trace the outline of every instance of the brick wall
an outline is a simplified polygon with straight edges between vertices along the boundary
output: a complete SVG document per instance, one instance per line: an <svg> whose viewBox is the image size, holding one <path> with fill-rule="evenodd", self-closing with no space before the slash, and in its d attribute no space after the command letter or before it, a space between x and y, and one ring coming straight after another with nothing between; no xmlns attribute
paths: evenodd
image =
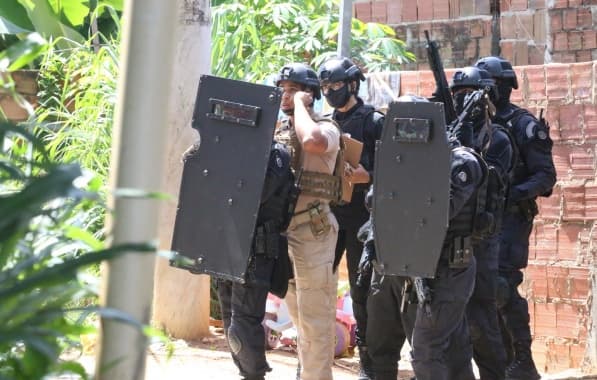
<svg viewBox="0 0 597 380"><path fill-rule="evenodd" d="M481 56L498 54L510 60L515 65L535 65L555 62L562 63L583 62L597 60L597 0L591 0L372 0L356 0L353 5L354 16L366 22L371 21L385 23L393 26L399 38L405 41L417 57L417 62L404 66L407 70L428 68L423 30L430 30L433 39L439 42L445 67L462 67L472 64Z"/></svg>
<svg viewBox="0 0 597 380"><path fill-rule="evenodd" d="M29 70L22 70L24 71L13 72L12 77L15 83L15 88L17 92L27 100L30 104L35 105L37 101L37 71ZM0 109L9 120L18 121L23 121L27 119L28 115L26 110L15 102L11 94L0 88ZM0 81L2 81L7 78L1 78Z"/></svg>
<svg viewBox="0 0 597 380"><path fill-rule="evenodd" d="M583 63L528 66L515 67L521 87L512 94L513 101L537 114L539 109L544 108L551 127L551 136L554 141L553 156L557 171L558 180L551 198L539 198L540 213L536 219L530 242L529 264L521 290L529 302L534 357L541 371L554 372L570 368L582 368L587 371L597 371L597 314L592 295L597 293L596 273L597 255L597 182L595 177L597 168L596 152L597 136L597 61ZM400 76L400 94L413 93L429 97L435 87L431 71L401 71ZM453 70L447 70L447 77L451 77Z"/></svg>

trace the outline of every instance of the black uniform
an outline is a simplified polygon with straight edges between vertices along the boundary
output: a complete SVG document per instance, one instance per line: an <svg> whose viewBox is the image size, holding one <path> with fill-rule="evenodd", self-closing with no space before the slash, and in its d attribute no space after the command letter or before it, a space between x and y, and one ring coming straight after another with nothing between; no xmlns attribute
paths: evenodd
<svg viewBox="0 0 597 380"><path fill-rule="evenodd" d="M289 220L289 207L294 189L294 179L290 169L290 156L284 145L273 143L259 210L251 255L249 259L248 268L244 284L222 279L217 280L217 290L220 302L225 331L231 351L232 357L244 380L263 380L266 372L271 371L265 356L265 337L262 322L264 317L267 295L270 290L280 297L284 296L287 288L290 264L287 249L287 239L280 233L286 230Z"/></svg>
<svg viewBox="0 0 597 380"><path fill-rule="evenodd" d="M347 263L353 311L356 322L356 342L360 350L365 351L366 347L367 312L367 296L369 289L369 283L357 284L357 274L359 262L364 245L357 239L357 233L359 229L369 218L369 213L364 204L364 198L369 184L355 184L351 203L333 206L332 210L338 221L339 228L336 252L335 266L336 268L345 250L347 254ZM361 99L357 97L357 104L346 112L334 111L333 118L339 125L343 133L348 133L353 138L363 143L363 147L360 160L360 164L368 171L372 182L373 176L375 149L375 141L380 138L384 120L383 114L376 112L372 106L363 104ZM361 355L361 360L368 360Z"/></svg>
<svg viewBox="0 0 597 380"><path fill-rule="evenodd" d="M500 380L504 378L507 362L498 319L496 298L497 290L499 251L499 235L500 221L503 215L503 209L515 152L514 142L505 130L496 125L492 130L491 142L484 156L489 168L488 190L491 212L494 218L494 226L491 232L481 239L475 239L472 244L477 267L474 292L467 306L467 315L473 347L473 357L479 369L481 380Z"/></svg>
<svg viewBox="0 0 597 380"><path fill-rule="evenodd" d="M500 308L499 310L506 333L504 338L509 359L516 359L533 365L530 351L531 339L527 301L518 293L518 286L522 283L523 277L521 269L527 267L529 238L533 225L533 220L538 211L536 203L537 196L549 196L556 181L556 174L551 151L553 143L549 136L549 130L547 126L525 110L509 103L506 107L499 108L494 121L506 127L514 138L518 151L518 157L509 189L508 202L503 220L503 226L500 237L499 272L505 289L498 301Z"/></svg>

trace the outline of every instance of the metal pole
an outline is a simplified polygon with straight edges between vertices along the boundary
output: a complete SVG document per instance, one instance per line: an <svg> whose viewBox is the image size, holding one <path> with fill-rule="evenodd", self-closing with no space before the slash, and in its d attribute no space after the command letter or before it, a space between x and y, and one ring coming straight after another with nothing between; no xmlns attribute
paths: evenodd
<svg viewBox="0 0 597 380"><path fill-rule="evenodd" d="M341 0L340 6L339 21L338 44L337 54L340 56L350 57L351 26L352 18L352 0Z"/></svg>
<svg viewBox="0 0 597 380"><path fill-rule="evenodd" d="M124 13L118 99L115 116L110 189L129 188L153 191L160 189L161 182L164 142L166 131L173 55L176 44L175 31L177 7L167 0L126 0ZM109 307L124 311L143 324L149 323L151 312L155 255L130 252L124 256L109 263L103 277L102 303ZM143 333L134 327L118 321L102 318L101 323L102 331L95 377L100 380L140 380L144 378L147 340ZM116 198L109 198L109 208L114 213L107 221L114 245L125 242L147 242L156 240L157 233L158 205L157 200L148 199Z"/></svg>

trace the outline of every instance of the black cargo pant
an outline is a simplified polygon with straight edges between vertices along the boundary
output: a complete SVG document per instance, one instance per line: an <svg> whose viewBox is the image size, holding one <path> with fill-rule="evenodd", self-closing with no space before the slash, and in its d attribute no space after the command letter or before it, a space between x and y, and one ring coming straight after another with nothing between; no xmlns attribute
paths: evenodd
<svg viewBox="0 0 597 380"><path fill-rule="evenodd" d="M506 355L503 344L498 317L496 296L497 292L499 241L499 236L494 236L477 243L473 246L476 262L476 275L474 291L472 296L468 303L466 312L473 346L473 357L479 369L481 380L504 380L506 364Z"/></svg>
<svg viewBox="0 0 597 380"><path fill-rule="evenodd" d="M265 313L265 308L273 264L273 260L262 256L257 256L254 263L253 268L255 281L245 284L234 282L228 280L218 279L216 284L225 331L233 360L239 371L242 378L247 380L260 379L271 369L266 361L265 350L265 333L262 324Z"/></svg>
<svg viewBox="0 0 597 380"><path fill-rule="evenodd" d="M428 309L419 303L412 337L413 355L413 367L417 380L475 380L472 368L472 345L470 340L469 329L465 313L467 304L473 292L476 266L473 257L467 268L461 269L450 269L446 260L440 259L435 278L429 281L429 285L432 290L432 300ZM443 257L448 256L442 251Z"/></svg>
<svg viewBox="0 0 597 380"><path fill-rule="evenodd" d="M519 212L506 212L503 219L503 226L500 237L499 258L499 274L508 283L508 290L505 299L499 300L500 305L499 312L504 329L504 336L505 348L510 361L513 357L513 345L518 344L524 344L530 348L531 340L527 300L520 295L517 288L523 282L523 274L521 269L526 267L528 263L528 255L529 237L534 223Z"/></svg>
<svg viewBox="0 0 597 380"><path fill-rule="evenodd" d="M376 380L396 380L398 373L398 362L400 358L400 352L407 336L406 331L412 331L412 325L414 321L414 314L410 320L410 329L403 326L409 324L408 315L401 312L403 286L405 278L397 276L386 276L382 278L375 270L372 277L370 293L367 302L368 319L367 332L368 351L371 359ZM410 310L416 310L414 304Z"/></svg>
<svg viewBox="0 0 597 380"><path fill-rule="evenodd" d="M358 271L358 266L363 250L363 243L358 240L357 235L359 228L368 220L369 215L363 205L357 207L351 206L337 207L333 208L334 214L336 215L339 225L338 237L335 252L335 263L337 264L340 260L344 251L346 250L346 258L353 312L356 322L356 327L355 331L356 339L357 346L366 346L367 314L367 298L369 291L369 284L365 284L357 285ZM362 199L362 194L358 193L354 195L355 199ZM338 212L340 208L342 212Z"/></svg>

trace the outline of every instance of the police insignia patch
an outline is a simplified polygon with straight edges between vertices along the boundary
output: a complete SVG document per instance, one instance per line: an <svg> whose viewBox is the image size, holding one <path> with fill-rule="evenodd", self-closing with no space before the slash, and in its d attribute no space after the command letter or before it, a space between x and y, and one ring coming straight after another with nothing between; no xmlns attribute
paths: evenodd
<svg viewBox="0 0 597 380"><path fill-rule="evenodd" d="M468 176L466 172L464 171L462 171L458 173L458 178L464 183L466 183L468 178Z"/></svg>
<svg viewBox="0 0 597 380"><path fill-rule="evenodd" d="M276 159L276 164L278 168L282 168L283 167L283 163L281 157L278 155L276 155L275 161Z"/></svg>
<svg viewBox="0 0 597 380"><path fill-rule="evenodd" d="M537 133L538 138L542 140L545 140L547 138L547 134L546 131L542 130L539 130Z"/></svg>

